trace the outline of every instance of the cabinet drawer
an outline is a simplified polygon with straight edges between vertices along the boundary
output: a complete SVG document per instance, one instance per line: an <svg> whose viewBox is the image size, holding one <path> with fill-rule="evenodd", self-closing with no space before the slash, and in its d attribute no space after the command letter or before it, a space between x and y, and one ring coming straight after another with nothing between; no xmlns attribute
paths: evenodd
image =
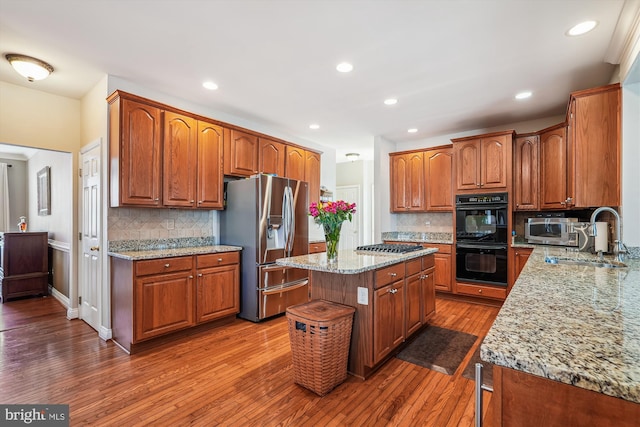
<svg viewBox="0 0 640 427"><path fill-rule="evenodd" d="M224 252L220 253L216 253L203 255L198 255L196 263L198 269L202 268L215 267L224 265L235 264L239 263L239 252Z"/></svg>
<svg viewBox="0 0 640 427"><path fill-rule="evenodd" d="M465 284L461 284L456 284L457 293L462 294L483 297L489 298L500 299L505 300L507 291L506 287L502 288L492 287L479 285Z"/></svg>
<svg viewBox="0 0 640 427"><path fill-rule="evenodd" d="M375 288L377 289L387 284L394 282L403 278L405 269L405 263L401 262L391 266L377 270L375 274Z"/></svg>
<svg viewBox="0 0 640 427"><path fill-rule="evenodd" d="M406 276L408 276L419 273L422 269L422 265L421 258L415 258L417 259L410 260L405 263L406 269L405 268L406 273Z"/></svg>
<svg viewBox="0 0 640 427"><path fill-rule="evenodd" d="M435 248L439 250L438 254L439 253L451 254L452 250L452 245L450 244L440 244L424 243L423 246L427 248Z"/></svg>
<svg viewBox="0 0 640 427"><path fill-rule="evenodd" d="M138 276L143 276L153 274L158 274L175 272L189 270L193 267L193 256L186 256L184 257L175 257L140 261L136 261L135 274Z"/></svg>
<svg viewBox="0 0 640 427"><path fill-rule="evenodd" d="M422 264L422 270L431 268L435 266L435 258L433 254L428 255L424 256L421 258Z"/></svg>
<svg viewBox="0 0 640 427"><path fill-rule="evenodd" d="M318 242L314 243L310 243L309 246L309 254L319 253L324 252L326 252L326 242Z"/></svg>

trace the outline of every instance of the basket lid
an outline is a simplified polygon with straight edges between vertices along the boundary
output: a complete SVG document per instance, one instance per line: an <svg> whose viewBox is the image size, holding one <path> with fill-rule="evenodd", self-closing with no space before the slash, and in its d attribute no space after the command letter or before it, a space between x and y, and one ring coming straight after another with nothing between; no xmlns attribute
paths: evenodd
<svg viewBox="0 0 640 427"><path fill-rule="evenodd" d="M323 300L314 300L307 303L292 306L287 308L287 313L310 320L321 321L326 321L346 316L352 315L356 308Z"/></svg>

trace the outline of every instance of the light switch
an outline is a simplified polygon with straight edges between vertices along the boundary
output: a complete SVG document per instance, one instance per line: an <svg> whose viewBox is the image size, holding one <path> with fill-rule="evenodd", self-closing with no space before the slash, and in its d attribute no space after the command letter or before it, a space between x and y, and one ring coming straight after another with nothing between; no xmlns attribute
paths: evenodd
<svg viewBox="0 0 640 427"><path fill-rule="evenodd" d="M368 289L364 287L358 287L357 290L357 303L363 305L368 305Z"/></svg>

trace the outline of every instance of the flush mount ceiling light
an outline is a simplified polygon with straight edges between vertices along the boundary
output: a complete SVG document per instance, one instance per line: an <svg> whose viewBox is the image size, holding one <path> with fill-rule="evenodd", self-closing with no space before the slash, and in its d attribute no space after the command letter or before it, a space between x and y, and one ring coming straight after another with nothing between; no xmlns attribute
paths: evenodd
<svg viewBox="0 0 640 427"><path fill-rule="evenodd" d="M415 133L419 130L416 128L411 128L406 131L409 133Z"/></svg>
<svg viewBox="0 0 640 427"><path fill-rule="evenodd" d="M532 92L530 91L524 91L515 95L515 99L521 100L524 99L528 98L532 96Z"/></svg>
<svg viewBox="0 0 640 427"><path fill-rule="evenodd" d="M218 89L218 85L215 83L211 81L207 81L203 83L203 87L210 90L216 90Z"/></svg>
<svg viewBox="0 0 640 427"><path fill-rule="evenodd" d="M387 98L389 99L385 99L384 102L385 105L393 105L397 104L398 100L395 98Z"/></svg>
<svg viewBox="0 0 640 427"><path fill-rule="evenodd" d="M348 153L345 155L347 159L353 162L359 158L359 153Z"/></svg>
<svg viewBox="0 0 640 427"><path fill-rule="evenodd" d="M336 67L336 70L342 73L347 73L352 71L353 69L353 65L347 62L341 62L343 63L339 63Z"/></svg>
<svg viewBox="0 0 640 427"><path fill-rule="evenodd" d="M7 54L5 56L15 70L29 81L31 82L44 79L50 75L55 69L49 64L36 58L31 57L19 54Z"/></svg>
<svg viewBox="0 0 640 427"><path fill-rule="evenodd" d="M590 20L580 23L576 25L570 29L565 33L568 36L578 36L586 33L594 29L598 25L597 21Z"/></svg>
<svg viewBox="0 0 640 427"><path fill-rule="evenodd" d="M317 124L313 123L314 124L310 124L309 127L310 129L315 130L319 129L321 127Z"/></svg>

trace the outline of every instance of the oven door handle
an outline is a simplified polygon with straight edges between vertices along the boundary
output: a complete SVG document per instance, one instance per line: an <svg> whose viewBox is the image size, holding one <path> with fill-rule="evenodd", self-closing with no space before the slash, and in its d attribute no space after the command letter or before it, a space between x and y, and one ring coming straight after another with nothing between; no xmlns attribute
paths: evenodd
<svg viewBox="0 0 640 427"><path fill-rule="evenodd" d="M508 205L504 204L505 205L458 205L456 206L456 210L460 211L473 210L477 210L498 209L507 209Z"/></svg>
<svg viewBox="0 0 640 427"><path fill-rule="evenodd" d="M482 249L503 250L507 250L507 246L503 245L492 245L486 244L476 245L468 244L458 243L457 242L456 247L460 248L469 249Z"/></svg>

